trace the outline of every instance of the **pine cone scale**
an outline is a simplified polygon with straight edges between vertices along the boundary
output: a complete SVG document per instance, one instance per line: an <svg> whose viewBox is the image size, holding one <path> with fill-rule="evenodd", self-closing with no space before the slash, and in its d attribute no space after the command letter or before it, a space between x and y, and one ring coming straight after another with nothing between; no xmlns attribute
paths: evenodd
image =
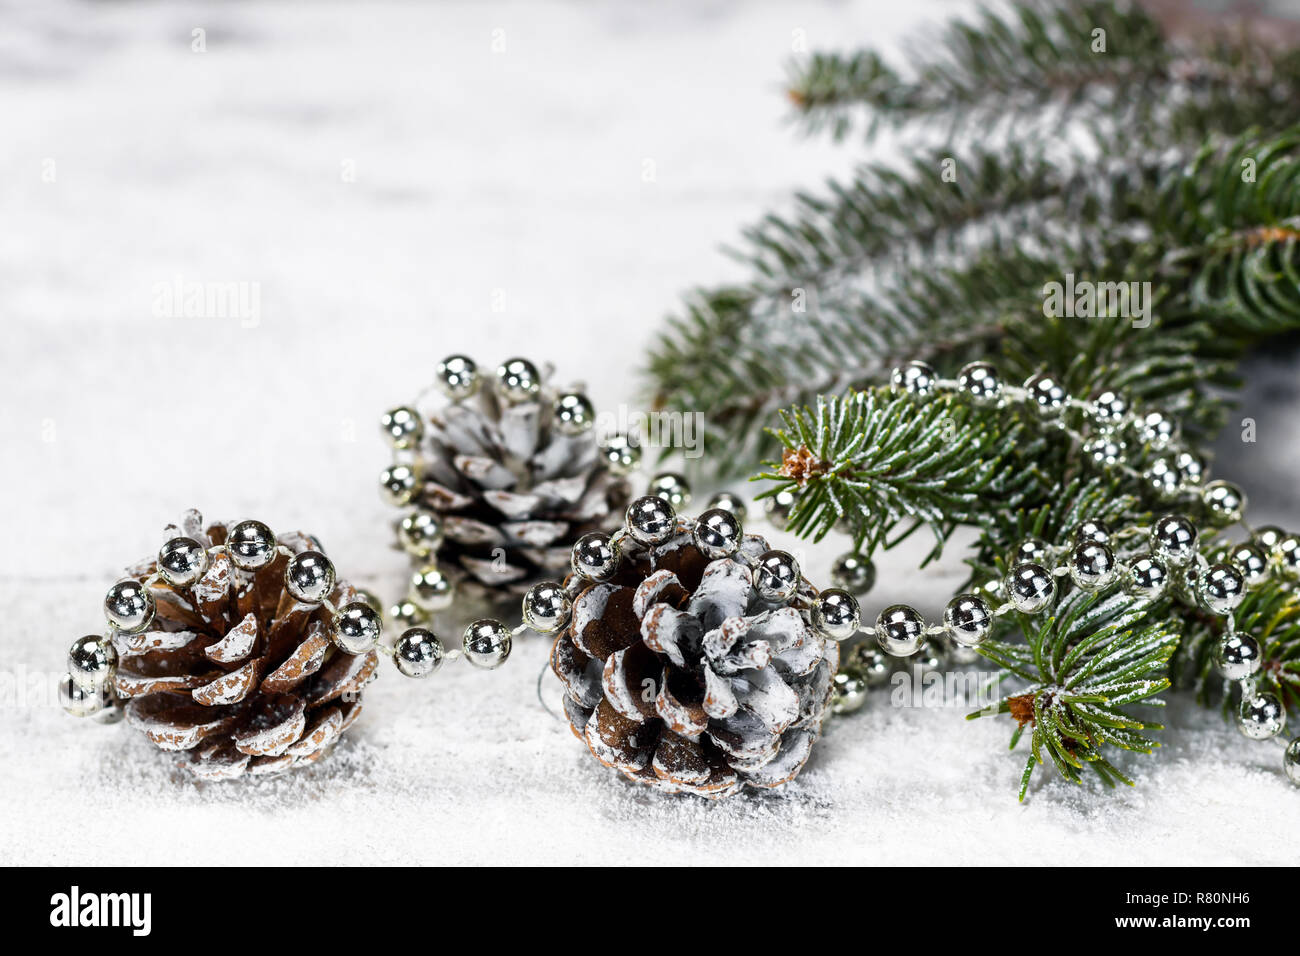
<svg viewBox="0 0 1300 956"><path fill-rule="evenodd" d="M235 723L239 715L238 710L206 708L167 693L156 693L149 696L131 700L126 707L126 719L143 732L160 749L175 751L190 750L209 737L229 730Z"/></svg>
<svg viewBox="0 0 1300 956"><path fill-rule="evenodd" d="M333 660L316 675L311 689L306 696L313 706L318 706L342 697L356 693L371 679L378 667L378 655L373 651L363 655L336 655Z"/></svg>
<svg viewBox="0 0 1300 956"><path fill-rule="evenodd" d="M646 687L655 687L662 678L663 672L659 657L642 643L638 643L615 652L606 659L602 672L602 684L605 698L620 714L634 721L643 721L657 716L656 699L652 697L647 701Z"/></svg>
<svg viewBox="0 0 1300 956"><path fill-rule="evenodd" d="M573 641L586 655L601 661L608 659L613 653L631 646L638 641L637 620L633 614L632 607L635 591L622 585L599 584L583 592L573 604Z"/></svg>
<svg viewBox="0 0 1300 956"><path fill-rule="evenodd" d="M648 724L630 719L617 712L607 700L602 700L580 731L575 727L575 732L585 739L593 755L604 764L626 772L635 772L645 768L653 753L653 745L658 729L654 724L658 721Z"/></svg>
<svg viewBox="0 0 1300 956"><path fill-rule="evenodd" d="M303 734L301 738L290 746L286 752L293 756L305 757L325 747L338 737L343 727L343 712L337 707L332 707L320 713L310 728Z"/></svg>
<svg viewBox="0 0 1300 956"><path fill-rule="evenodd" d="M262 663L259 659L250 661L241 667L199 687L194 688L191 693L195 702L207 706L217 706L239 703L256 689Z"/></svg>
<svg viewBox="0 0 1300 956"><path fill-rule="evenodd" d="M291 691L320 669L325 660L326 654L330 647L330 642L323 625L314 625L307 637L285 661L263 680L261 689L262 693L272 695L282 694Z"/></svg>
<svg viewBox="0 0 1300 956"><path fill-rule="evenodd" d="M697 739L708 727L709 719L701 703L684 701L672 692L670 685L680 671L666 669L662 671L659 692L655 699L655 709L667 728L680 736Z"/></svg>
<svg viewBox="0 0 1300 956"><path fill-rule="evenodd" d="M203 652L208 659L219 665L237 663L246 659L253 650L259 635L257 619L253 613L249 611L237 625L229 630L223 638L205 648Z"/></svg>
<svg viewBox="0 0 1300 956"><path fill-rule="evenodd" d="M551 662L552 668L566 690L565 702L590 711L601 700L603 671L599 661L584 652L571 641L557 641L552 649Z"/></svg>

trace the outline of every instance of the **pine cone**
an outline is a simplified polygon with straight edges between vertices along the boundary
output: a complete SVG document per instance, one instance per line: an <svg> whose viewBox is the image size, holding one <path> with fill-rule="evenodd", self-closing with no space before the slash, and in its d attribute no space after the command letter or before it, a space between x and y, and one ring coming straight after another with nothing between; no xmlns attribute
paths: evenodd
<svg viewBox="0 0 1300 956"><path fill-rule="evenodd" d="M329 606L299 602L286 589L287 556L281 553L258 571L240 570L224 550L213 554L206 571L191 586L173 586L161 580L148 584L156 609L149 627L137 633L115 631L113 641L120 662L111 683L118 697L127 699L126 719L161 749L185 753L183 765L202 778L219 779L276 772L319 760L360 714L360 689L373 677L379 659L374 651L351 655L331 643ZM190 511L178 526L168 526L168 537L187 536L206 548L227 543L229 526L221 522L205 526L197 512ZM322 550L311 536L294 533L279 535L277 541L295 554ZM336 582L327 599L338 607L358 599L356 590L347 582ZM132 579L143 581L158 570L158 560L146 560L127 571Z"/></svg>
<svg viewBox="0 0 1300 956"><path fill-rule="evenodd" d="M678 522L676 533L664 543L625 559L610 582L591 584L575 598L570 625L558 636L552 652L552 668L566 688L565 709L573 729L600 762L667 792L685 791L716 799L733 794L746 787L772 788L792 780L802 768L820 731L838 663L836 643L818 634L798 608L764 600L755 588L752 570L739 556L710 561L695 544L685 522ZM754 558L769 549L762 537L746 535L740 549ZM800 599L816 593L803 581Z"/></svg>
<svg viewBox="0 0 1300 956"><path fill-rule="evenodd" d="M380 478L391 503L411 509L397 523L398 543L422 566L433 557L459 593L494 602L515 601L540 577L562 573L568 566L569 548L583 534L616 524L629 495L624 475L635 463L606 453L597 440L592 407L579 392L547 388L544 375L522 359L509 360L490 381L466 357L452 356L439 365L440 386L451 401L428 411L405 406L387 413L383 425L397 450L395 464Z"/></svg>

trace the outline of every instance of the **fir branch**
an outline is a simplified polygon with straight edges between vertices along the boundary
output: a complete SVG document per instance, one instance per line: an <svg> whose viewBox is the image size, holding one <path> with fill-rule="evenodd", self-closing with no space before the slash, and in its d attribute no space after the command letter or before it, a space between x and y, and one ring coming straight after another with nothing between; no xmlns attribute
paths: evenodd
<svg viewBox="0 0 1300 956"><path fill-rule="evenodd" d="M1157 619L1164 605L1140 606L1113 587L1100 593L1073 592L1059 602L1056 612L1037 625L1032 618L1021 617L1024 644L990 640L979 646L980 652L1029 686L970 716L1012 715L1016 722L1011 745L1013 749L1029 728L1031 753L1021 778L1019 799L1024 800L1034 768L1048 760L1066 780L1080 784L1085 767L1092 767L1107 785L1133 782L1106 758L1108 747L1147 753L1160 745L1146 733L1162 727L1134 715L1130 705L1164 706L1158 695L1169 686L1166 668L1179 640L1177 634Z"/></svg>
<svg viewBox="0 0 1300 956"><path fill-rule="evenodd" d="M1020 467L1019 456L1038 447L1027 439L1011 411L976 408L949 395L920 406L883 388L818 400L815 407L782 412L784 427L773 432L786 449L783 460L758 478L777 482L758 497L789 490L798 493L786 526L794 533L820 540L838 525L848 525L857 549L870 553L900 526L928 525L936 538L935 555L956 525L988 521L990 499L1014 508L1034 484L1035 473Z"/></svg>
<svg viewBox="0 0 1300 956"><path fill-rule="evenodd" d="M770 294L787 294L793 281L806 288L829 289L838 281L853 279L883 265L892 268L903 261L940 254L956 255L974 246L1002 242L1012 246L1055 222L1092 222L1102 211L1083 173L1047 157L1039 150L1014 143L997 149L976 148L966 155L946 150L916 157L901 168L877 162L860 167L850 182L828 181L824 195L801 191L795 198L795 209L789 217L771 214L742 234L746 244L732 254L751 265L761 278L754 284ZM1119 167L1111 172L1110 191L1118 195L1149 184L1151 173L1146 165ZM951 170L950 180L935 184L945 169Z"/></svg>
<svg viewBox="0 0 1300 956"><path fill-rule="evenodd" d="M749 231L739 254L756 274L750 286L700 293L651 357L654 405L707 413L706 440L733 453L706 457L704 466L729 477L774 451L761 432L778 410L879 382L894 365L915 358L954 368L972 357L996 359L1013 381L1045 369L1065 377L1075 395L1120 386L1135 400L1180 416L1194 438L1208 438L1222 425L1234 380L1233 366L1258 336L1300 327L1300 251L1296 167L1298 126L1276 128L1300 115L1300 97L1270 115L1275 130L1225 141L1216 136L1189 147L1177 137L1114 157L1097 141L1106 131L1091 127L1092 147L1056 159L1016 141L952 150L959 172L956 182L941 182L934 154L897 169L869 164L849 183L831 183L822 195L801 194L791 216L770 216ZM1066 319L1044 316L1043 285L1071 274L1094 281L1151 283L1156 313L1145 329L1116 317ZM1179 102L1194 101L1205 73L1222 80L1271 69L1280 89L1300 74L1300 55L1270 53L1256 63L1249 42L1225 47L1196 69L1174 71ZM845 85L901 83L891 73L860 63L849 70ZM1102 23L1092 4L1071 4L1047 17L1053 22ZM989 43L1005 43L1007 29L1024 39L1043 32L1018 20L987 29ZM1243 182L1243 158L1256 162L1256 182ZM1240 130L1239 114L1254 113L1254 106L1234 112L1225 130ZM960 44L980 44L960 29ZM1274 96L1255 89L1253 104Z"/></svg>
<svg viewBox="0 0 1300 956"><path fill-rule="evenodd" d="M1190 164L1186 174L1166 188L1156 226L1172 246L1162 262L1162 276L1185 282L1190 311L1235 325L1240 333L1257 335L1286 331L1300 326L1300 129L1298 125L1274 135L1250 134L1220 145L1207 143Z"/></svg>
<svg viewBox="0 0 1300 956"><path fill-rule="evenodd" d="M970 21L959 20L912 46L907 74L896 71L876 52L817 54L793 69L789 85L791 99L808 131L828 131L838 139L860 126L870 140L883 125L914 132L936 127L949 137L977 129L984 135L1006 131L1049 133L1071 120L1098 127L1097 141L1105 151L1127 152L1169 139L1192 143L1217 130L1241 130L1254 123L1274 123L1281 114L1296 117L1295 102L1300 86L1300 67L1293 56L1240 35L1204 43L1172 42L1142 7L1084 0L1050 4L1028 0L1000 12L985 8Z"/></svg>

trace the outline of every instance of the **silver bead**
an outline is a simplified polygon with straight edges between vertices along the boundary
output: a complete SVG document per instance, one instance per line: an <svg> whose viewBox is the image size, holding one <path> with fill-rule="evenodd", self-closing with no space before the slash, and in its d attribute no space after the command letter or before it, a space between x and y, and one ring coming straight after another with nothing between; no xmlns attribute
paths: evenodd
<svg viewBox="0 0 1300 956"><path fill-rule="evenodd" d="M406 406L400 406L386 412L381 418L381 429L388 438L393 448L406 449L415 446L423 435L423 424L418 412L414 409Z"/></svg>
<svg viewBox="0 0 1300 956"><path fill-rule="evenodd" d="M322 553L310 550L295 554L288 562L285 572L285 588L297 600L307 604L318 604L325 600L333 592L336 582L336 571L331 561Z"/></svg>
<svg viewBox="0 0 1300 956"><path fill-rule="evenodd" d="M1034 537L1029 537L1020 542L1010 556L1008 563L1013 566L1020 564L1050 564L1053 552L1046 542Z"/></svg>
<svg viewBox="0 0 1300 956"><path fill-rule="evenodd" d="M1055 377L1046 372L1036 374L1026 381L1024 388L1028 393L1028 398L1035 411L1044 419L1052 419L1058 417L1063 411L1068 400L1068 393Z"/></svg>
<svg viewBox="0 0 1300 956"><path fill-rule="evenodd" d="M1288 533L1278 543L1274 551L1274 556L1278 569L1285 578L1294 579L1300 576L1300 537Z"/></svg>
<svg viewBox="0 0 1300 956"><path fill-rule="evenodd" d="M876 570L872 561L858 552L847 552L834 559L830 571L830 578L834 585L858 596L864 595L872 589L876 580Z"/></svg>
<svg viewBox="0 0 1300 956"><path fill-rule="evenodd" d="M93 690L104 686L112 677L118 661L117 651L109 640L97 635L90 635L81 638L72 644L68 656L68 671L74 683L84 690Z"/></svg>
<svg viewBox="0 0 1300 956"><path fill-rule="evenodd" d="M838 716L843 716L860 710L866 704L868 692L868 680L852 669L846 668L836 673L832 683L832 695L830 705L832 713Z"/></svg>
<svg viewBox="0 0 1300 956"><path fill-rule="evenodd" d="M777 530L785 530L788 524L789 517L796 500L796 495L788 489L784 489L776 494L763 499L765 515L769 523Z"/></svg>
<svg viewBox="0 0 1300 956"><path fill-rule="evenodd" d="M1078 588L1085 590L1094 590L1105 586L1113 580L1117 569L1114 554L1107 545L1093 542L1084 542L1075 547L1069 556L1068 569L1071 579Z"/></svg>
<svg viewBox="0 0 1300 956"><path fill-rule="evenodd" d="M1129 411L1129 404L1126 398L1116 391L1108 389L1096 394L1091 400L1089 407L1089 412L1092 418L1102 430L1112 430L1122 425Z"/></svg>
<svg viewBox="0 0 1300 956"><path fill-rule="evenodd" d="M838 642L851 638L859 631L861 622L859 605L855 598L845 590L834 588L821 591L814 600L811 612L812 624L821 634Z"/></svg>
<svg viewBox="0 0 1300 956"><path fill-rule="evenodd" d="M759 556L754 575L755 588L762 599L769 602L784 602L790 600L797 592L800 582L800 568L795 558L787 552L780 550L770 550Z"/></svg>
<svg viewBox="0 0 1300 956"><path fill-rule="evenodd" d="M481 382L476 363L465 355L451 355L439 362L436 368L436 382L441 392L449 399L456 403L468 398L477 392Z"/></svg>
<svg viewBox="0 0 1300 956"><path fill-rule="evenodd" d="M1142 472L1142 479L1148 488L1159 500L1170 501L1177 497L1183 487L1181 475L1171 459L1161 458L1153 461Z"/></svg>
<svg viewBox="0 0 1300 956"><path fill-rule="evenodd" d="M713 560L729 557L738 550L743 538L743 528L740 518L733 513L721 508L713 508L699 515L693 532L695 544L706 557Z"/></svg>
<svg viewBox="0 0 1300 956"><path fill-rule="evenodd" d="M1103 435L1086 440L1081 447L1081 453L1087 461L1098 467L1106 468L1115 466L1124 460L1126 449L1125 443L1119 439Z"/></svg>
<svg viewBox="0 0 1300 956"><path fill-rule="evenodd" d="M552 425L560 434L572 437L580 435L593 428L596 416L593 405L584 395L577 393L567 393L556 397L552 410Z"/></svg>
<svg viewBox="0 0 1300 956"><path fill-rule="evenodd" d="M888 680L891 669L890 656L885 654L875 641L864 641L855 645L849 653L849 662L847 666L865 679L869 687L880 686Z"/></svg>
<svg viewBox="0 0 1300 956"><path fill-rule="evenodd" d="M1241 573L1248 588L1257 586L1267 579L1270 568L1270 560L1267 552L1258 545L1251 542L1243 542L1232 546L1229 550L1227 558Z"/></svg>
<svg viewBox="0 0 1300 956"><path fill-rule="evenodd" d="M1275 526L1262 526L1253 532L1251 540L1263 550L1270 557L1274 556L1277 549L1282 540L1287 536L1284 530Z"/></svg>
<svg viewBox="0 0 1300 956"><path fill-rule="evenodd" d="M662 543L672 536L676 526L676 515L672 505L663 499L653 495L645 495L635 499L628 505L625 516L625 525L629 534L638 542L648 545L654 545Z"/></svg>
<svg viewBox="0 0 1300 956"><path fill-rule="evenodd" d="M1169 418L1157 411L1152 411L1140 416L1135 422L1134 427L1140 440L1144 443L1157 448L1167 447L1171 443L1177 439L1179 432L1177 421Z"/></svg>
<svg viewBox="0 0 1300 956"><path fill-rule="evenodd" d="M158 570L166 582L174 587L187 587L197 582L208 569L210 561L208 551L196 540L190 537L180 536L169 539L160 549L157 558Z"/></svg>
<svg viewBox="0 0 1300 956"><path fill-rule="evenodd" d="M1167 567L1160 559L1148 554L1137 557L1129 562L1125 571L1125 591L1131 595L1150 600L1156 600L1164 594L1169 584L1170 577Z"/></svg>
<svg viewBox="0 0 1300 956"><path fill-rule="evenodd" d="M108 623L120 631L133 633L145 630L153 620L156 608L154 596L143 583L133 580L124 580L116 583L109 589L104 600L104 610Z"/></svg>
<svg viewBox="0 0 1300 956"><path fill-rule="evenodd" d="M277 555L277 540L270 528L262 522L253 520L244 520L229 528L226 549L231 561L239 568L245 570L257 570L271 563Z"/></svg>
<svg viewBox="0 0 1300 956"><path fill-rule="evenodd" d="M959 644L972 648L985 640L993 630L993 611L989 609L988 602L976 594L958 594L944 609L944 627L950 637Z"/></svg>
<svg viewBox="0 0 1300 956"><path fill-rule="evenodd" d="M570 619L572 603L568 594L559 583L545 581L532 586L522 600L522 615L524 623L535 631L546 634L555 633L564 627Z"/></svg>
<svg viewBox="0 0 1300 956"><path fill-rule="evenodd" d="M639 467L641 459L641 450L639 444L632 442L627 435L615 435L606 439L602 445L601 452L607 468L614 474L618 476L626 476L631 474Z"/></svg>
<svg viewBox="0 0 1300 956"><path fill-rule="evenodd" d="M932 394L935 388L936 376L934 370L929 364L919 361L912 361L905 365L894 368L891 375L891 383L893 387L915 397L926 397Z"/></svg>
<svg viewBox="0 0 1300 956"><path fill-rule="evenodd" d="M60 704L67 713L77 717L89 717L99 714L113 702L112 690L106 685L90 688L84 688L75 683L71 675L64 675L60 682L59 689Z"/></svg>
<svg viewBox="0 0 1300 956"><path fill-rule="evenodd" d="M1281 733L1286 725L1286 711L1279 699L1271 693L1264 692L1247 696L1242 700L1238 712L1238 727L1244 735L1253 740L1262 740L1274 737Z"/></svg>
<svg viewBox="0 0 1300 956"><path fill-rule="evenodd" d="M1198 533L1191 521L1184 516L1176 514L1169 514L1158 519L1150 532L1151 551L1157 556L1161 558L1170 566L1177 568L1184 567L1193 559L1197 547Z"/></svg>
<svg viewBox="0 0 1300 956"><path fill-rule="evenodd" d="M671 472L662 472L652 478L647 488L647 494L657 496L668 502L675 510L679 511L687 507L691 500L691 490L684 476Z"/></svg>
<svg viewBox="0 0 1300 956"><path fill-rule="evenodd" d="M1284 753L1284 770L1287 776L1293 784L1300 786L1300 736L1291 741Z"/></svg>
<svg viewBox="0 0 1300 956"><path fill-rule="evenodd" d="M617 569L618 561L617 552L609 535L603 532L591 532L580 537L574 545L571 552L571 565L574 572L581 577L595 581L603 581L612 576Z"/></svg>
<svg viewBox="0 0 1300 956"><path fill-rule="evenodd" d="M541 390L541 376L536 367L524 358L512 358L501 364L497 371L497 381L498 391L508 404L512 405L534 400Z"/></svg>
<svg viewBox="0 0 1300 956"><path fill-rule="evenodd" d="M972 398L976 404L989 405L996 403L1000 397L1002 389L1002 383L998 372L991 364L983 362L973 362L963 366L958 375L958 384L960 389Z"/></svg>
<svg viewBox="0 0 1300 956"><path fill-rule="evenodd" d="M403 516L397 527L398 542L405 552L417 558L428 558L441 547L444 539L444 531L439 517L431 511L417 510Z"/></svg>
<svg viewBox="0 0 1300 956"><path fill-rule="evenodd" d="M441 572L436 565L429 564L418 569L412 574L409 584L408 599L426 612L436 612L444 610L451 606L455 598L455 586L453 581Z"/></svg>
<svg viewBox="0 0 1300 956"><path fill-rule="evenodd" d="M1206 465L1201 457L1191 452L1183 451L1176 456L1174 462L1179 474L1183 488L1187 489L1199 487L1202 483L1206 474Z"/></svg>
<svg viewBox="0 0 1300 956"><path fill-rule="evenodd" d="M882 650L894 657L908 657L916 652L923 638L925 625L921 615L912 607L905 605L893 605L882 611L878 616L875 629L877 641Z"/></svg>
<svg viewBox="0 0 1300 956"><path fill-rule="evenodd" d="M1085 520L1075 527L1072 537L1075 544L1092 543L1110 545L1112 534L1110 528L1103 522L1095 520Z"/></svg>
<svg viewBox="0 0 1300 956"><path fill-rule="evenodd" d="M1055 596L1056 588L1055 581L1051 573L1041 565L1033 563L1027 563L1013 566L1006 579L1006 588L1009 599L1017 610L1030 614L1037 613L1050 605Z"/></svg>
<svg viewBox="0 0 1300 956"><path fill-rule="evenodd" d="M724 491L716 494L710 499L707 506L709 510L722 510L733 514L742 525L747 518L747 507L744 500L740 496Z"/></svg>
<svg viewBox="0 0 1300 956"><path fill-rule="evenodd" d="M990 635L994 619L991 609L984 599L974 594L961 594L953 598L945 607L942 618L944 628L953 641L962 646L971 647L979 645Z"/></svg>
<svg viewBox="0 0 1300 956"><path fill-rule="evenodd" d="M330 634L332 641L339 649L348 654L355 655L365 653L373 649L381 636L382 622L380 614L369 604L357 600L342 607L333 622Z"/></svg>
<svg viewBox="0 0 1300 956"><path fill-rule="evenodd" d="M416 469L410 465L398 463L384 469L380 475L381 494L384 500L391 505L401 507L410 503L419 492L421 483Z"/></svg>
<svg viewBox="0 0 1300 956"><path fill-rule="evenodd" d="M1244 597L1246 588L1244 576L1234 565L1221 563L1209 566L1199 576L1197 582L1197 597L1204 608L1211 613L1220 616L1228 615L1240 605Z"/></svg>
<svg viewBox="0 0 1300 956"><path fill-rule="evenodd" d="M486 669L494 669L504 663L511 651L512 639L511 632L499 621L491 619L480 619L467 626L464 632L462 642L465 656L474 666Z"/></svg>
<svg viewBox="0 0 1300 956"><path fill-rule="evenodd" d="M408 628L425 623L429 619L430 613L409 600L404 600L393 605L388 612L389 621L396 627ZM378 613L378 608L370 605Z"/></svg>
<svg viewBox="0 0 1300 956"><path fill-rule="evenodd" d="M1252 677L1260 671L1263 663L1262 650L1257 640L1248 634L1238 632L1223 637L1215 647L1214 662L1216 669L1226 680L1239 681Z"/></svg>
<svg viewBox="0 0 1300 956"><path fill-rule="evenodd" d="M393 660L398 671L405 676L418 679L427 677L440 668L444 658L444 652L440 639L430 630L418 627L412 627L403 632L394 643Z"/></svg>
<svg viewBox="0 0 1300 956"><path fill-rule="evenodd" d="M1241 520L1247 506L1246 494L1237 486L1227 481L1218 480L1209 483L1202 490L1202 500L1211 517L1217 524L1229 525Z"/></svg>

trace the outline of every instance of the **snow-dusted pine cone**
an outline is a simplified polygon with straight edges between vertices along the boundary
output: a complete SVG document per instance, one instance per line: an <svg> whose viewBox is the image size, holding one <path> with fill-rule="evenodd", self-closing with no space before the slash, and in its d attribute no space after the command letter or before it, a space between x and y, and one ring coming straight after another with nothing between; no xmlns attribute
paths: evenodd
<svg viewBox="0 0 1300 956"><path fill-rule="evenodd" d="M127 570L129 579L112 589L105 608L128 628L112 630L112 641L119 663L109 685L126 701L126 719L159 748L184 754L183 765L201 777L218 779L274 772L319 760L357 717L361 708L359 692L374 674L379 660L373 650L347 654L332 639L332 610L322 599L341 609L357 600L358 592L348 583L337 580L317 541L301 532L274 536L258 522L204 524L198 512L190 511L178 526L167 527L166 563L160 568L158 559L146 560ZM276 544L297 556L310 555L295 563L297 599L288 589L286 571L292 561ZM350 617L351 624L371 621L359 608ZM231 560L232 551L246 567L264 561L256 570L244 570ZM175 541L188 538L206 553ZM147 624L134 631L132 614ZM358 635L358 650L369 635Z"/></svg>
<svg viewBox="0 0 1300 956"><path fill-rule="evenodd" d="M573 729L598 760L630 777L670 792L685 791L714 798L732 795L745 787L772 788L792 780L802 768L819 733L838 663L838 647L811 627L805 610L761 597L749 562L738 555L710 561L694 540L687 523L679 520L669 540L625 557L609 582L590 584L575 598L569 627L560 632L552 651L552 667L566 688L565 709ZM769 550L762 537L746 535L739 549L754 560ZM806 604L815 591L802 581L792 603Z"/></svg>
<svg viewBox="0 0 1300 956"><path fill-rule="evenodd" d="M507 360L492 376L484 374L465 356L451 356L438 365L436 383L443 396L433 407L403 406L386 413L381 424L395 448L395 463L380 476L386 500L405 510L397 522L397 541L419 567L434 560L456 591L490 601L516 601L533 581L566 568L570 546L584 533L616 524L629 495L625 476L635 465L635 449L600 447L591 404L578 390L555 390L532 364L522 359Z"/></svg>

